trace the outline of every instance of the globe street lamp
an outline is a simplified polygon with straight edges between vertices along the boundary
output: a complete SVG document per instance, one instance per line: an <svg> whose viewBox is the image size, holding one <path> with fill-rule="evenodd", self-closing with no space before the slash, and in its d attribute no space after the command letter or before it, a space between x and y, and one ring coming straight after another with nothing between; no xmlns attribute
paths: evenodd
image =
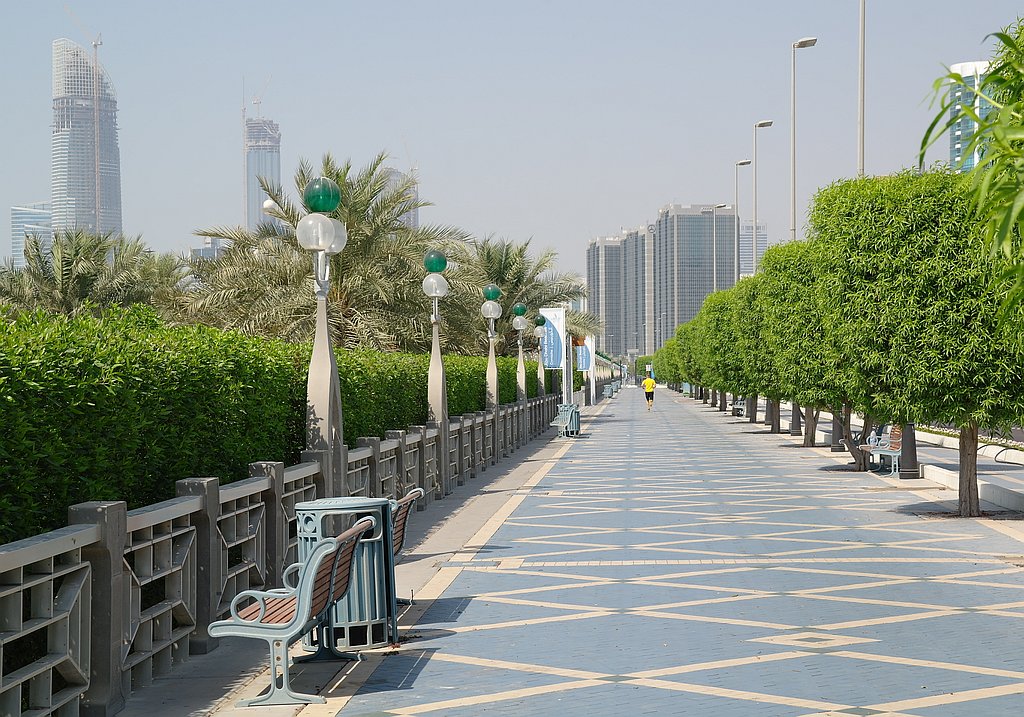
<svg viewBox="0 0 1024 717"><path fill-rule="evenodd" d="M330 340L327 317L327 302L330 286L330 258L341 252L347 243L347 232L344 224L325 215L336 210L340 203L340 189L334 181L326 177L320 177L308 182L303 192L304 203L310 212L296 224L295 233L298 244L313 254L314 286L317 304L314 342L307 381L307 448L311 451L320 451L326 454L328 465L323 467L326 483L332 487L327 493L333 495L334 487L345 485L347 470L344 448L342 409L337 364ZM358 487L348 486L349 492Z"/></svg>
<svg viewBox="0 0 1024 717"><path fill-rule="evenodd" d="M520 440L525 442L525 407L527 396L525 364L523 349L523 333L531 323L524 317L529 307L518 301L512 308L513 313L512 328L518 332L517 392L517 402L521 404L519 427Z"/></svg>
<svg viewBox="0 0 1024 717"><path fill-rule="evenodd" d="M547 332L545 327L547 320L544 316L538 315L534 320L535 327L533 331L533 335L538 341L538 364L537 368L538 396L546 396L545 376L543 354L543 340Z"/></svg>
<svg viewBox="0 0 1024 717"><path fill-rule="evenodd" d="M449 285L441 273L447 268L447 260L444 254L437 250L429 250L424 257L424 267L428 273L422 283L422 288L426 296L432 299L432 345L428 376L428 390L429 418L438 424L443 433L447 433L448 417L446 377L440 349L440 325L439 300L449 294ZM447 446L447 441L442 441L442 446Z"/></svg>
<svg viewBox="0 0 1024 717"><path fill-rule="evenodd" d="M497 336L495 329L495 320L501 316L502 308L497 302L502 293L499 287L494 284L487 284L482 291L485 300L481 307L481 313L488 322L488 339L489 349L486 373L487 388L486 399L486 410L491 412L492 430L492 448L491 452L492 464L496 462L498 441L497 435L498 427L498 401L499 397L498 376L495 355L495 343Z"/></svg>

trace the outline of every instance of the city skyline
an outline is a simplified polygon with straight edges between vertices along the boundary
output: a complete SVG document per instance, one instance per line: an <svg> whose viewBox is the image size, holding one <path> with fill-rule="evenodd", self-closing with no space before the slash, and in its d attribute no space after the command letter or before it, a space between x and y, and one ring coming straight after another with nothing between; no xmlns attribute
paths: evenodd
<svg viewBox="0 0 1024 717"><path fill-rule="evenodd" d="M274 76L261 95L263 109L290 137L281 154L282 183L294 198L290 179L302 157L316 166L325 152L361 167L385 149L391 167L418 168L422 198L435 204L421 210L422 223L454 224L479 237L499 236L557 250L560 269L584 273L587 241L655 220L648 208L665 203L733 203L733 163L750 156L750 126L761 118L776 122L759 136L759 220L767 222L773 243L784 238L788 227L788 67L792 41L811 34L820 40L799 59L798 236L802 235L808 203L815 189L856 173L857 2L794 0L765 7L731 1L702 7L655 1L628 8L601 0L553 7L533 1L501 8L456 0L442 7L392 2L322 8L316 21L343 51L335 69L317 59L307 42L306 21L263 2L204 5L203 24L187 9L140 7L122 0L76 9L80 21L73 21L60 2L45 0L0 8L0 19L19 30L2 51L20 70L0 79L5 96L18 98L19 113L10 113L4 148L7 171L0 178L0 206L7 208L43 199L49 182L46 154L51 132L46 55L54 38L70 37L82 45L102 31L101 63L117 81L125 232L139 235L156 250L181 253L201 242L194 230L240 223L237 149L238 89L246 76L254 85ZM993 42L984 37L1017 19L1015 2L994 0L962 14L951 0L867 2L866 173L883 175L914 165L921 136L933 114L932 83L954 62L988 59ZM750 219L750 169L739 172L741 219ZM388 27L389 52L373 51L374 27ZM645 37L624 53L606 51L632 33ZM941 141L928 153L929 161L948 161L949 147ZM692 33L694 27L729 29L722 33ZM10 251L10 237L0 237L0 255ZM717 80L700 82L697 71Z"/></svg>

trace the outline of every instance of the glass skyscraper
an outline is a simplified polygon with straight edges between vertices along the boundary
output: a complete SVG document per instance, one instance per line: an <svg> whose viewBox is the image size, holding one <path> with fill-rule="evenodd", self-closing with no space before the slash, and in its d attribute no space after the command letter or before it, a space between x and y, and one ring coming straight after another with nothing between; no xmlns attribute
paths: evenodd
<svg viewBox="0 0 1024 717"><path fill-rule="evenodd" d="M281 184L280 155L281 132L278 124L270 119L262 118L250 118L245 120L244 148L245 154L245 193L246 225L249 230L255 231L258 225L272 220L263 213L263 204L267 197L259 182L260 176L275 186Z"/></svg>
<svg viewBox="0 0 1024 717"><path fill-rule="evenodd" d="M753 254L752 245L753 239L752 220L741 221L739 240L740 264L740 277L753 275ZM768 241L766 225L764 222L758 221L757 244L758 266L767 248Z"/></svg>
<svg viewBox="0 0 1024 717"><path fill-rule="evenodd" d="M989 66L988 62L982 61L956 63L951 66L951 72L961 74L968 88L952 84L949 91L951 114L957 111L965 104L972 106L976 114L983 119L988 115L992 108L990 103L974 92L986 75ZM950 151L950 165L953 169L963 172L971 170L978 161L978 150L964 154L977 125L972 119L965 117L956 121L949 129Z"/></svg>
<svg viewBox="0 0 1024 717"><path fill-rule="evenodd" d="M53 118L51 152L51 198L52 226L54 230L80 228L99 233L122 233L120 166L117 125L117 103L113 86L107 74L86 49L66 39L57 39L52 44L52 80Z"/></svg>
<svg viewBox="0 0 1024 717"><path fill-rule="evenodd" d="M37 202L11 208L12 261L15 268L23 268L25 264L25 248L27 236L37 236L44 244L48 248L52 238L50 202Z"/></svg>
<svg viewBox="0 0 1024 717"><path fill-rule="evenodd" d="M405 173L393 168L386 167L382 170L388 177L388 187L391 189L395 188L400 183L408 181L413 182L412 193L411 191L413 201L419 201L418 186L414 171ZM405 226L411 229L419 229L419 208L415 207L408 211L399 218Z"/></svg>

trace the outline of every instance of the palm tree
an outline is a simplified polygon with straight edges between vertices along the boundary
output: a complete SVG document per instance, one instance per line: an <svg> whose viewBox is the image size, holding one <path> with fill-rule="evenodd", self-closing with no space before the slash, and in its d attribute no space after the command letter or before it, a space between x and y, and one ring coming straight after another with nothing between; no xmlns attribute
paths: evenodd
<svg viewBox="0 0 1024 717"><path fill-rule="evenodd" d="M25 267L15 269L10 259L0 271L0 303L7 304L9 312L43 310L48 312L75 315L83 313L97 313L109 306L151 302L154 292L151 282L155 275L147 272L147 266L156 266L141 238L116 237L111 234L98 235L79 229L55 231L49 246L37 237L28 237L25 248Z"/></svg>
<svg viewBox="0 0 1024 717"><path fill-rule="evenodd" d="M484 322L478 311L481 303L480 288L489 283L497 284L503 293L501 302L505 310L497 325L500 338L497 351L512 354L519 338L511 326L511 306L521 301L535 314L540 308L566 304L587 296L583 279L574 273L558 273L554 271L557 254L548 248L536 256L530 255L530 240L518 244L506 239L485 238L479 241L471 241L456 248L456 262L459 266L458 282L453 282L453 288L457 288L462 303L474 313L473 321L462 325L472 333L459 341L480 347L485 343ZM600 319L591 314L571 310L567 311L567 329L572 334L582 336L598 332L601 327ZM533 343L532 336L527 332L528 343Z"/></svg>
<svg viewBox="0 0 1024 717"><path fill-rule="evenodd" d="M408 227L402 217L427 203L416 198L415 179L406 178L394 183L384 165L387 156L381 153L363 169L354 171L350 161L339 166L329 154L324 157L318 175L306 161L301 163L294 179L299 194L314 176L331 177L341 188L341 203L332 216L347 225L348 243L343 252L331 258L331 287L328 299L333 344L344 347L364 346L380 350L425 349L430 341L429 307L420 287L423 276L422 259L427 247L463 242L467 236L457 228L442 226ZM314 334L315 304L311 255L297 246L294 229L306 211L286 197L281 188L262 181L263 187L276 206L269 214L278 221L262 223L256 230L222 227L198 231L198 235L223 240L230 248L215 260L191 260L192 282L176 299L180 317L249 333L299 341L310 340Z"/></svg>

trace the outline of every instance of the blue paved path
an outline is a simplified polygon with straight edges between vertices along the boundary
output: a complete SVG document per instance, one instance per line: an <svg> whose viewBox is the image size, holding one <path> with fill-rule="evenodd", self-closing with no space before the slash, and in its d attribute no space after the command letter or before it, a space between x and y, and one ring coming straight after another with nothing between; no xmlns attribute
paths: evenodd
<svg viewBox="0 0 1024 717"><path fill-rule="evenodd" d="M1024 533L1013 521L967 521L940 516L924 497L869 475L826 470L846 461L823 450L795 448L788 436L767 436L761 429L660 389L654 413L645 411L641 392L626 389L591 420L588 431L511 499L508 518L498 515L489 535L445 566L444 591L425 610L402 649L388 656L338 714L347 717L431 714L449 717L508 716L691 715L779 717L809 715L912 715L920 717L1019 715L1024 709Z"/></svg>

